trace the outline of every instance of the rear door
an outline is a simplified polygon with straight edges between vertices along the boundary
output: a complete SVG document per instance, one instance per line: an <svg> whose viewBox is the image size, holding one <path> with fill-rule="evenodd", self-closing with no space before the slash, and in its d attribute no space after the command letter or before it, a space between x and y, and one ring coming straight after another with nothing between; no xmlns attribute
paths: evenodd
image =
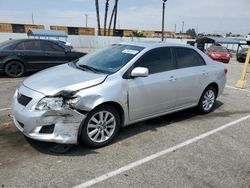
<svg viewBox="0 0 250 188"><path fill-rule="evenodd" d="M41 41L41 48L43 51L44 52L46 61L45 62L47 67L49 67L65 63L70 61L70 57L69 59L64 48L54 42L47 41L43 40L45 41Z"/></svg>
<svg viewBox="0 0 250 188"><path fill-rule="evenodd" d="M199 53L194 50L194 49L183 47L173 47L174 52L175 54L177 66L176 77L176 86L178 89L178 91L176 95L177 100L176 103L176 107L179 108L183 108L194 105L198 102L203 90L206 86L209 74L207 70L207 66L204 60Z"/></svg>
<svg viewBox="0 0 250 188"><path fill-rule="evenodd" d="M129 113L131 121L142 119L162 113L169 111L175 108L176 97L176 93L177 89L175 85L174 78L175 70L176 66L173 60L172 52L170 48L165 47L163 48L157 48L152 50L148 52L135 63L134 67L144 67L149 69L149 77L139 77L131 79L128 79L128 86L129 108Z"/></svg>

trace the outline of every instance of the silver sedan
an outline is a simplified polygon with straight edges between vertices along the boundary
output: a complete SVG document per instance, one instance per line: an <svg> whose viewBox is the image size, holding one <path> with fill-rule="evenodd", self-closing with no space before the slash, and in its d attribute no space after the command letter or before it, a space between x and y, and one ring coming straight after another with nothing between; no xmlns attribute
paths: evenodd
<svg viewBox="0 0 250 188"><path fill-rule="evenodd" d="M198 108L201 113L208 113L213 110L216 99L223 91L226 81L226 70L223 64L212 60L199 50L190 46L162 43L120 43L98 50L81 58L77 61L47 69L29 77L18 87L13 98L13 119L17 128L26 136L36 140L50 142L74 144L81 142L90 147L100 147L110 143L117 134L121 126L126 126L137 122L194 107Z"/></svg>

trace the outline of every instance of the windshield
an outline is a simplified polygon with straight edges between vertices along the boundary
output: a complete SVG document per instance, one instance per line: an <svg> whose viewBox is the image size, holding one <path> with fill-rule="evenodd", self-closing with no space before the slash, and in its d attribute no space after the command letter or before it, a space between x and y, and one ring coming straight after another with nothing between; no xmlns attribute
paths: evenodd
<svg viewBox="0 0 250 188"><path fill-rule="evenodd" d="M227 52L229 51L225 48L219 47L212 47L211 50L217 52Z"/></svg>
<svg viewBox="0 0 250 188"><path fill-rule="evenodd" d="M248 52L248 48L243 48L242 51L243 52L245 53Z"/></svg>
<svg viewBox="0 0 250 188"><path fill-rule="evenodd" d="M15 42L13 40L9 40L7 41L1 42L0 45L0 49L2 49L9 46L13 44Z"/></svg>
<svg viewBox="0 0 250 188"><path fill-rule="evenodd" d="M76 63L77 67L90 67L99 72L110 74L117 72L120 69L125 65L141 51L145 48L136 46L128 45L123 45L119 44L117 45L113 45L106 48L101 49L80 58L78 62Z"/></svg>

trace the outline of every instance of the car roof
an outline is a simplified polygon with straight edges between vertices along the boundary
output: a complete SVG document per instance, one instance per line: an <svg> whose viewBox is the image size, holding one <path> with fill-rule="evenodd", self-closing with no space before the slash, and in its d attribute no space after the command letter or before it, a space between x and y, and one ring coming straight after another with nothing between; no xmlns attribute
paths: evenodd
<svg viewBox="0 0 250 188"><path fill-rule="evenodd" d="M174 43L162 42L148 41L144 41L146 42L122 42L118 44L126 45L130 45L142 47L146 48L150 48L165 47L171 46L182 47L189 47L193 48L189 45L185 44Z"/></svg>
<svg viewBox="0 0 250 188"><path fill-rule="evenodd" d="M64 42L62 41L51 40L45 39L38 39L30 38L26 38L24 39L10 39L9 42L13 42L13 43L17 42L32 41L38 41L36 40L43 41L58 42Z"/></svg>

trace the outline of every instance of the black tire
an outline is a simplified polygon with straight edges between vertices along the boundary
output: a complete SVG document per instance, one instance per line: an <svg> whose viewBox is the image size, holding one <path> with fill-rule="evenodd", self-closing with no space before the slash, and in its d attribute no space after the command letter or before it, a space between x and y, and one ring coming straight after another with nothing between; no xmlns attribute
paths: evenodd
<svg viewBox="0 0 250 188"><path fill-rule="evenodd" d="M213 111L216 101L217 96L217 92L216 88L212 86L208 86L204 91L205 92L203 92L198 105L198 109L201 114L206 114L211 112L212 111ZM210 100L208 99L207 99L209 95L210 93L211 95L211 96ZM208 101L208 103L205 102L205 100ZM209 103L209 101L211 101L211 103ZM209 104L211 105L208 105Z"/></svg>
<svg viewBox="0 0 250 188"><path fill-rule="evenodd" d="M117 134L120 128L121 124L121 119L119 114L116 109L110 106L100 106L88 113L88 114L86 118L82 123L82 127L79 139L82 144L86 146L91 148L95 148L102 147L110 143ZM111 131L111 128L107 128L109 124L106 125L104 122L103 125L98 125L99 127L100 128L94 127L95 128L89 127L90 124L93 125L89 122L96 123L91 119L98 116L99 118L101 112L107 112L110 116L107 117L113 117L115 124L113 131ZM98 140L104 133L107 135L104 129L106 126L106 130L112 132L112 133L109 138L106 135L107 140L103 141L95 141L93 140L94 138L90 138L89 134L97 129L103 132L98 132L95 134L91 135L94 137L96 136ZM97 118L94 119L97 120L100 122L101 120ZM97 136L97 133L101 134L100 136Z"/></svg>
<svg viewBox="0 0 250 188"><path fill-rule="evenodd" d="M11 61L7 63L4 67L4 73L9 77L15 78L23 76L25 73L25 67L21 62L17 61Z"/></svg>

